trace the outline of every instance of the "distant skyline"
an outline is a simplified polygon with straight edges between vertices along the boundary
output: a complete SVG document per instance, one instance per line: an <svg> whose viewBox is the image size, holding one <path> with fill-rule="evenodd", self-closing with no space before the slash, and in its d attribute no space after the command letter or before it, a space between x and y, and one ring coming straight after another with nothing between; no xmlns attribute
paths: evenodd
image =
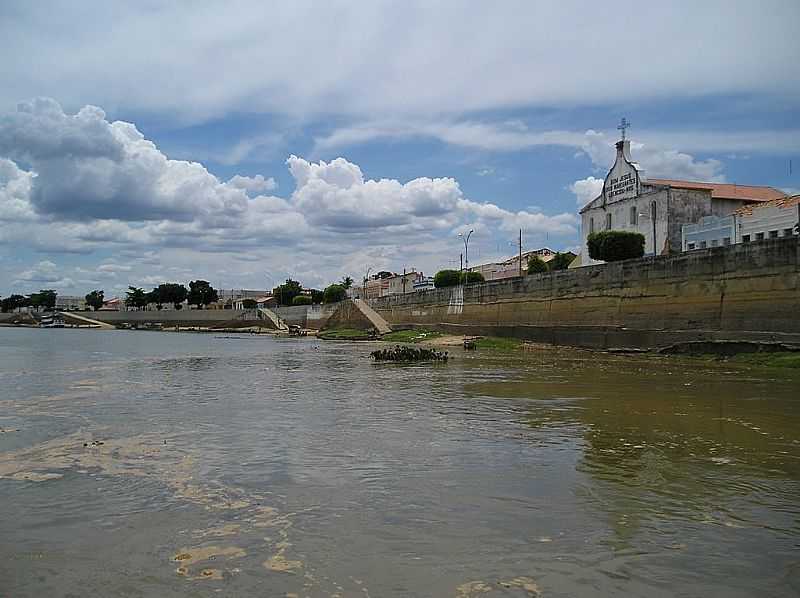
<svg viewBox="0 0 800 598"><path fill-rule="evenodd" d="M548 7L527 1L478 6L457 2L295 3L271 6L254 2L170 4L109 2L5 2L0 10L0 295L50 288L76 295L103 288L107 297L123 295L128 284L145 287L204 278L218 288L272 288L289 276L317 288L348 275L359 281L367 271L457 267L463 246L457 232L472 229L470 263L511 256L520 227L526 248L578 249L579 208L595 196L612 161L621 116L631 121L632 152L647 176L773 186L791 193L800 191L800 42L796 33L800 4L789 0L758 2L674 2L653 7L631 2L562 2Z"/></svg>

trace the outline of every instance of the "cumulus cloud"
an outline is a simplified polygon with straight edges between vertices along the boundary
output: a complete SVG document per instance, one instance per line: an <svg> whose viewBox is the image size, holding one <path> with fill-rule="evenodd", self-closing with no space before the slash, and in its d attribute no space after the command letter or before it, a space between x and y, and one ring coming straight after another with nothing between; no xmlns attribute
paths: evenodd
<svg viewBox="0 0 800 598"><path fill-rule="evenodd" d="M249 194L257 193L261 193L277 189L277 183L273 177L266 178L259 174L254 177L249 177L238 175L233 176L227 183L231 187L243 190Z"/></svg>
<svg viewBox="0 0 800 598"><path fill-rule="evenodd" d="M124 220L149 220L166 219L187 221L204 214L233 215L244 210L248 198L242 189L222 183L199 163L169 159L132 124L119 121L109 122L100 108L88 105L73 115L67 115L53 99L41 98L18 106L17 111L0 118L0 155L27 164L36 175L31 188L30 202L37 211L66 219L109 218Z"/></svg>
<svg viewBox="0 0 800 598"><path fill-rule="evenodd" d="M38 285L45 286L54 286L69 287L73 285L74 281L70 278L64 277L60 269L54 262L48 260L44 260L37 263L31 268L18 273L15 282L20 283L31 289L35 289Z"/></svg>
<svg viewBox="0 0 800 598"><path fill-rule="evenodd" d="M602 178L595 178L593 175L586 178L576 181L570 186L570 190L575 194L578 206L582 207L597 197L602 192L604 181Z"/></svg>
<svg viewBox="0 0 800 598"><path fill-rule="evenodd" d="M253 276L252 263L268 269L279 263L286 276L305 275L308 282L327 282L331 273L342 275L343 264L357 264L363 259L390 266L393 259L414 267L439 268L442 254L457 249L456 232L466 227L476 229L475 250L522 227L529 234L551 234L569 241L578 233L574 214L547 215L533 210L513 212L489 202L478 202L466 197L454 178L369 179L358 165L343 158L317 162L293 155L285 162L296 186L287 198L264 194L276 186L273 177L236 175L223 182L198 163L170 159L130 123L109 122L100 108L86 107L69 115L53 100L35 100L0 120L0 244L50 253L102 253L97 267L64 273L51 262L41 262L13 277L19 282L48 281L139 281L188 275L194 271L207 278L214 272L229 281L238 267L240 276Z"/></svg>

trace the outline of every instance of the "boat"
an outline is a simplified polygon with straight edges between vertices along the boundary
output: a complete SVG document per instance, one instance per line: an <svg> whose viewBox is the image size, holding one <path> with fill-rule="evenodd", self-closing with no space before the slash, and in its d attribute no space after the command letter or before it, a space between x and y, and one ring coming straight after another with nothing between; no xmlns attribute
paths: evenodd
<svg viewBox="0 0 800 598"><path fill-rule="evenodd" d="M40 321L39 327L44 328L65 328L65 322L63 316L56 314L54 315L43 316Z"/></svg>

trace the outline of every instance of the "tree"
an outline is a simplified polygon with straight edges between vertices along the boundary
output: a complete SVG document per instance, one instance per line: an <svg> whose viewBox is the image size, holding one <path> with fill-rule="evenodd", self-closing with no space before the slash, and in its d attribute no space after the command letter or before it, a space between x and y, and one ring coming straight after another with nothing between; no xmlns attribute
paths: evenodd
<svg viewBox="0 0 800 598"><path fill-rule="evenodd" d="M184 285L176 283L161 283L154 291L157 299L156 303L160 305L167 303L172 303L175 309L181 309L181 305L188 295L188 291Z"/></svg>
<svg viewBox="0 0 800 598"><path fill-rule="evenodd" d="M342 278L342 279L338 284L346 289L348 289L352 286L353 282L353 280L350 276L346 276Z"/></svg>
<svg viewBox="0 0 800 598"><path fill-rule="evenodd" d="M323 302L327 304L342 301L346 298L346 288L340 284L331 284L324 290L323 297Z"/></svg>
<svg viewBox="0 0 800 598"><path fill-rule="evenodd" d="M642 257L644 253L645 237L639 233L625 231L609 230L590 234L587 239L589 255L592 259L610 262Z"/></svg>
<svg viewBox="0 0 800 598"><path fill-rule="evenodd" d="M575 259L576 255L574 253L567 251L569 252L557 252L546 264L549 270L552 271L563 270L568 268L570 263Z"/></svg>
<svg viewBox="0 0 800 598"><path fill-rule="evenodd" d="M461 281L461 275L459 271L450 269L446 269L438 272L434 277L434 284L435 288L444 288L458 285Z"/></svg>
<svg viewBox="0 0 800 598"><path fill-rule="evenodd" d="M548 270L548 265L538 256L532 256L528 261L527 270L527 274L533 274L547 272Z"/></svg>
<svg viewBox="0 0 800 598"><path fill-rule="evenodd" d="M302 294L302 287L300 283L289 278L287 278L285 283L273 289L273 296L276 298L278 305L291 305L294 297Z"/></svg>
<svg viewBox="0 0 800 598"><path fill-rule="evenodd" d="M142 288L138 288L133 286L129 286L129 289L126 294L125 303L127 307L139 309L145 307L148 303L148 294Z"/></svg>
<svg viewBox="0 0 800 598"><path fill-rule="evenodd" d="M324 291L316 289L310 289L312 304L319 304L323 302L324 298Z"/></svg>
<svg viewBox="0 0 800 598"><path fill-rule="evenodd" d="M305 295L298 295L293 298L292 303L293 306L308 305L312 304L312 297Z"/></svg>
<svg viewBox="0 0 800 598"><path fill-rule="evenodd" d="M87 305L91 307L96 311L102 307L104 303L104 290L93 290L85 296L85 300Z"/></svg>
<svg viewBox="0 0 800 598"><path fill-rule="evenodd" d="M41 290L37 293L32 293L30 296L30 305L38 310L40 308L47 310L54 310L57 296L57 291L50 289L45 290Z"/></svg>
<svg viewBox="0 0 800 598"><path fill-rule="evenodd" d="M145 294L146 304L156 304L156 309L161 310L163 306L160 297L159 293L158 288L155 288L151 291Z"/></svg>
<svg viewBox="0 0 800 598"><path fill-rule="evenodd" d="M21 307L28 305L29 301L26 297L17 294L13 294L8 297L4 298L0 302L0 308L3 313L13 312L15 310Z"/></svg>
<svg viewBox="0 0 800 598"><path fill-rule="evenodd" d="M218 293L207 281L201 280L190 281L189 285L190 289L188 293L188 304L195 305L201 308L206 305L216 302L218 299Z"/></svg>
<svg viewBox="0 0 800 598"><path fill-rule="evenodd" d="M255 309L257 306L257 301L254 299L250 298L246 298L242 300L242 305L244 309Z"/></svg>

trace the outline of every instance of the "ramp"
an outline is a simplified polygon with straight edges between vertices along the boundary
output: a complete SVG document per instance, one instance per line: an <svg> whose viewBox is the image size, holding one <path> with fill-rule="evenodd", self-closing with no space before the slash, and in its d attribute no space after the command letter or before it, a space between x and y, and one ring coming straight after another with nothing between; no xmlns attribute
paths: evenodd
<svg viewBox="0 0 800 598"><path fill-rule="evenodd" d="M354 299L353 303L357 308L370 322L381 335L386 334L392 331L391 328L384 318L383 318L362 299Z"/></svg>
<svg viewBox="0 0 800 598"><path fill-rule="evenodd" d="M258 312L261 319L266 319L271 321L274 325L277 330L288 330L288 326L286 324L276 313L269 309L265 308L259 308Z"/></svg>
<svg viewBox="0 0 800 598"><path fill-rule="evenodd" d="M57 315L61 316L66 320L77 320L78 323L94 326L101 329L112 330L117 329L113 325L93 319L71 312L57 312Z"/></svg>

